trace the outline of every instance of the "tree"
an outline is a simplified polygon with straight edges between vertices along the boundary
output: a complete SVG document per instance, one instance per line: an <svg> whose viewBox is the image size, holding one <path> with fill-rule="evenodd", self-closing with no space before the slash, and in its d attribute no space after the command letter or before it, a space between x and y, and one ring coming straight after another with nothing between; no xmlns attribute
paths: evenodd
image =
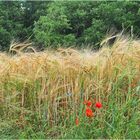
<svg viewBox="0 0 140 140"><path fill-rule="evenodd" d="M134 28L134 34L136 34L140 32L139 25L139 10L140 4L139 2L125 1L84 1L75 1L71 2L67 1L62 1L60 2L54 2L48 5L48 7L46 15L41 17L40 18L36 23L35 26L34 31L36 42L43 44L46 46L52 44L60 44L68 42L66 43L72 44L73 42L79 44L84 44L82 43L91 44L95 44L102 40L105 35L110 28L113 28L115 32L120 32L122 29L122 24L126 31L129 31L132 25ZM65 40L69 37L70 41ZM100 45L96 46L98 48L99 46Z"/></svg>
<svg viewBox="0 0 140 140"><path fill-rule="evenodd" d="M22 7L24 8L23 23L24 23L25 35L26 37L30 37L30 35L32 39L34 38L33 34L34 22L38 21L39 18L45 14L46 14L47 4L48 6L49 1L24 1Z"/></svg>
<svg viewBox="0 0 140 140"><path fill-rule="evenodd" d="M35 35L36 41L40 44L44 44L46 46L53 44L55 45L58 44L64 44L71 43L75 41L75 36L68 32L71 28L69 22L69 21L66 14L65 13L67 7L65 6L61 6L61 3L51 3L47 10L47 16L41 16L38 22L35 23L34 33Z"/></svg>
<svg viewBox="0 0 140 140"><path fill-rule="evenodd" d="M7 50L9 46L12 39L16 39L20 41L22 41L28 39L30 36L30 40L34 38L33 34L34 22L38 20L40 16L44 14L46 9L47 9L47 4L50 2L40 1L4 1L0 1L0 37L1 35L0 42L1 50Z"/></svg>
<svg viewBox="0 0 140 140"><path fill-rule="evenodd" d="M21 30L23 27L23 23L22 19L23 11L21 8L21 4L20 2L6 1L0 1L0 34L1 38L0 40L0 44L2 47L2 49L6 50L6 47L8 47L10 43L10 42L14 37L21 38L22 38L22 30Z"/></svg>
<svg viewBox="0 0 140 140"><path fill-rule="evenodd" d="M122 31L122 24L126 32L130 31L130 30L133 25L133 34L139 36L140 36L140 30L139 26L140 22L140 2L136 1L58 1L29 1L26 0L22 1L0 1L0 48L6 51L12 39L18 39L21 41L28 39L28 38L39 46L43 46L46 47L50 45L54 45L63 44L73 45L78 44L78 45L85 44L99 44L106 34L108 30L113 28L115 33ZM99 45L95 45L96 48L99 48Z"/></svg>

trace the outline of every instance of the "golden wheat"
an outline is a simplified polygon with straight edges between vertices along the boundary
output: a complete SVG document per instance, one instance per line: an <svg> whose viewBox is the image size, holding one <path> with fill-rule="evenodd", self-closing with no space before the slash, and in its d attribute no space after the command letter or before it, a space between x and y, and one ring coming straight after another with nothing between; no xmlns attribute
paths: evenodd
<svg viewBox="0 0 140 140"><path fill-rule="evenodd" d="M125 85L120 89L124 94L129 88L133 88L137 86L140 78L140 40L132 40L125 38L119 38L114 44L111 48L106 46L101 49L97 52L89 50L78 50L70 48L66 49L60 48L56 50L47 50L43 52L27 53L22 53L23 48L30 46L30 44L18 44L18 46L22 46L21 49L16 50L17 47L10 47L10 50L15 51L19 53L12 56L8 55L9 54L0 53L0 100L3 106L7 105L11 106L7 109L12 115L14 109L22 112L22 115L26 108L32 111L38 111L40 115L42 112L41 105L47 103L48 118L53 115L57 121L58 112L61 106L66 107L69 102L69 98L73 99L75 111L76 110L78 101L81 96L85 98L95 97L99 100L108 100L108 98L111 93L113 83L117 82L124 73L123 80L126 85ZM39 88L34 92L35 83L38 80ZM127 81L131 78L130 82ZM7 87L5 86L7 83ZM31 95L29 94L34 93Z"/></svg>

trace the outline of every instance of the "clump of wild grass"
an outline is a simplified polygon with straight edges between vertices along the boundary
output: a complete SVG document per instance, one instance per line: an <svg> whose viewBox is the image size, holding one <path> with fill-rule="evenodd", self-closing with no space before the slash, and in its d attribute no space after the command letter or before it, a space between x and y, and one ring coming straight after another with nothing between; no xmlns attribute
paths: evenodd
<svg viewBox="0 0 140 140"><path fill-rule="evenodd" d="M78 50L70 48L66 49L60 48L56 50L47 50L42 52L28 53L23 53L20 51L27 47L32 46L26 44L22 44L23 48L16 44L11 47L11 51L17 51L17 55L10 56L0 52L0 98L1 122L11 122L11 124L18 125L21 129L29 125L37 123L40 130L42 127L42 120L46 120L49 126L57 126L61 125L66 127L67 121L71 118L73 121L68 124L73 124L74 118L70 117L78 114L82 111L82 107L83 100L91 98L102 102L103 106L103 110L99 113L97 126L100 126L101 132L105 131L102 137L115 138L119 137L123 138L130 135L135 137L136 132L130 133L131 128L125 132L125 128L120 129L125 121L131 121L134 112L137 115L140 105L139 100L140 94L140 40L132 40L122 37L124 38L118 38L111 48L105 46L97 52L81 49L83 50ZM137 124L133 124L132 129L137 127L139 124L138 119L133 121ZM57 137L59 134L52 134L48 134L53 137ZM5 126L1 124L1 129ZM32 119L32 123L28 121ZM108 133L103 129L107 129ZM114 115L118 116L116 119ZM99 137L95 135L94 138Z"/></svg>

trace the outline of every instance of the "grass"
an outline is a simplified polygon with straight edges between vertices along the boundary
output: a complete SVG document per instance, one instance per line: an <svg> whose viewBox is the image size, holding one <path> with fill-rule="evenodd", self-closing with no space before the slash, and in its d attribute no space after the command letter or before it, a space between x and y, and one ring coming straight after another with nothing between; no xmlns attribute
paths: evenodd
<svg viewBox="0 0 140 140"><path fill-rule="evenodd" d="M121 138L136 139L140 138L140 78L140 40L131 40L123 37L118 39L113 45L112 47L105 46L97 52L94 52L87 49L78 50L70 48L66 49L60 48L56 50L50 49L43 52L23 53L16 49L21 46L25 47L29 45L19 44L14 45L9 49L16 50L17 54L12 56L4 53L0 53L0 123L0 138L9 138L13 139L20 138L40 138L44 139L49 138L74 138L81 139L85 138L116 139ZM86 107L83 103L85 99L88 100L92 100L92 109L94 113L94 117L90 118L86 118L85 111ZM96 101L100 101L103 106L100 110L95 107ZM74 124L77 116L79 120L79 125Z"/></svg>

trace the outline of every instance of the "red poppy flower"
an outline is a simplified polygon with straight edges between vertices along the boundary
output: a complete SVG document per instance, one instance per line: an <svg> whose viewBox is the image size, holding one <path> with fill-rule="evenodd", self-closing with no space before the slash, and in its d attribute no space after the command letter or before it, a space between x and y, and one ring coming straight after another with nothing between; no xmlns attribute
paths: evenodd
<svg viewBox="0 0 140 140"><path fill-rule="evenodd" d="M93 104L92 103L90 100L85 100L84 103L86 105L89 107Z"/></svg>
<svg viewBox="0 0 140 140"><path fill-rule="evenodd" d="M76 126L80 125L79 124L79 119L77 117L75 121Z"/></svg>
<svg viewBox="0 0 140 140"><path fill-rule="evenodd" d="M99 102L98 102L94 105L98 108L101 108L102 106L103 105Z"/></svg>
<svg viewBox="0 0 140 140"><path fill-rule="evenodd" d="M89 117L93 117L94 114L93 113L91 109L90 108L86 108L86 116Z"/></svg>

